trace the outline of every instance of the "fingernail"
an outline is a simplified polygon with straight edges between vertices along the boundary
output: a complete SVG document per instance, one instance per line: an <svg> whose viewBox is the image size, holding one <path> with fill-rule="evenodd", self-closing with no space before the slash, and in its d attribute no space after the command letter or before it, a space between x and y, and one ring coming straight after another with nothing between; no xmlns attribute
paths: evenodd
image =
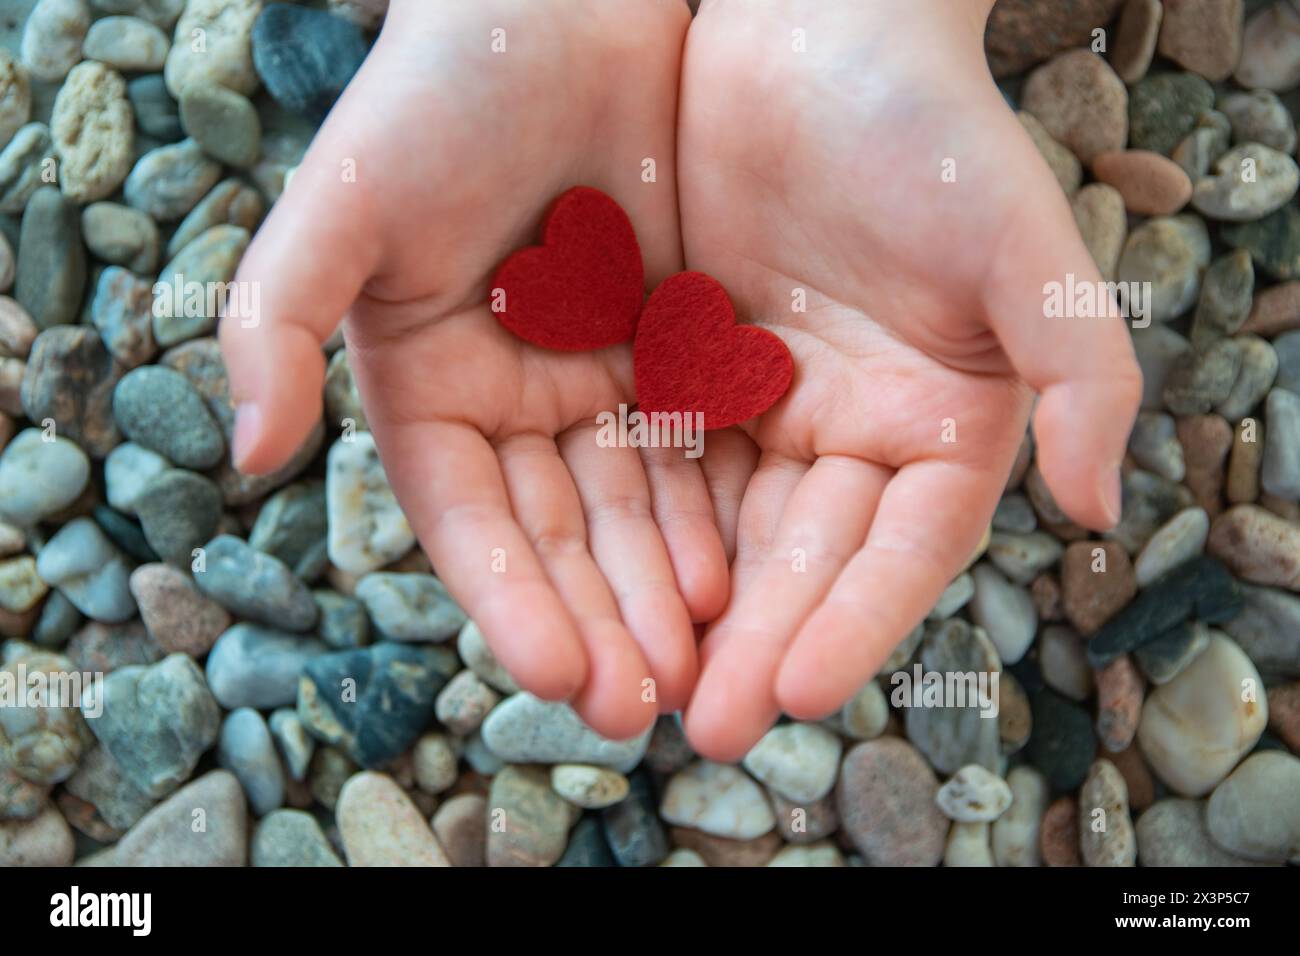
<svg viewBox="0 0 1300 956"><path fill-rule="evenodd" d="M237 406L232 447L232 459L237 470L242 471L243 466L259 435L261 428L261 413L257 405L252 403L243 403Z"/></svg>
<svg viewBox="0 0 1300 956"><path fill-rule="evenodd" d="M1122 488L1121 473L1118 467L1109 472L1109 477L1106 481L1106 490L1104 494L1104 504L1111 528L1118 524L1122 515Z"/></svg>

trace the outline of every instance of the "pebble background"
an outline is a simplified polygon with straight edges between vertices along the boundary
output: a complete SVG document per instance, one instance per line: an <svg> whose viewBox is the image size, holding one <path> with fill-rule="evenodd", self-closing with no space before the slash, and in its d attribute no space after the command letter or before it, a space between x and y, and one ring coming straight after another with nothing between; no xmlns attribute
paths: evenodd
<svg viewBox="0 0 1300 956"><path fill-rule="evenodd" d="M1294 112L1300 105L1300 5L1289 0L1000 0L986 40L995 75L1069 197L1090 250L1107 278L1154 283L1154 323L1133 333L1147 388L1125 467L1123 522L1100 539L1067 522L1039 477L1027 437L982 551L874 680L829 721L777 725L737 767L696 759L672 717L629 743L600 739L567 708L520 692L430 570L388 488L338 340L331 343L325 419L297 459L272 478L242 478L228 464L232 414L212 316L152 316L155 276L226 281L320 119L365 54L384 0L289 4L229 0L0 0L0 360L0 667L107 672L98 708L0 708L0 865L675 865L1230 866L1300 863L1300 214ZM998 719L960 708L890 708L888 677L918 661L928 670L1000 673ZM192 30L206 30L207 53L190 52ZM1089 48L1096 27L1106 27L1104 56Z"/></svg>

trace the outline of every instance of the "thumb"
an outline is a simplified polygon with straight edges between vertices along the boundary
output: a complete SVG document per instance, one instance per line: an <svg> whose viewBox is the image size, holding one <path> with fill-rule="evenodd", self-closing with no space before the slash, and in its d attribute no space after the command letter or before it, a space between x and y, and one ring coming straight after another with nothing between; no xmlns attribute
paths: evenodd
<svg viewBox="0 0 1300 956"><path fill-rule="evenodd" d="M237 415L231 453L236 467L244 473L261 474L275 470L290 459L320 420L325 369L323 346L361 291L379 259L372 209L360 184L344 174L356 151L355 135L346 135L347 114L337 108L317 137L291 181L248 248L238 271L240 314L224 317L219 332Z"/></svg>
<svg viewBox="0 0 1300 956"><path fill-rule="evenodd" d="M1058 505L1077 523L1099 531L1116 525L1121 511L1120 466L1141 398L1142 378L1135 359L1130 334L1080 236L1066 198L1037 152L1025 162L1022 205L1007 223L983 289L983 302L989 322L1019 375L1040 394L1033 421L1038 465ZM1078 310L1072 290L1091 285L1095 307ZM1055 304L1064 304L1065 314L1061 315Z"/></svg>

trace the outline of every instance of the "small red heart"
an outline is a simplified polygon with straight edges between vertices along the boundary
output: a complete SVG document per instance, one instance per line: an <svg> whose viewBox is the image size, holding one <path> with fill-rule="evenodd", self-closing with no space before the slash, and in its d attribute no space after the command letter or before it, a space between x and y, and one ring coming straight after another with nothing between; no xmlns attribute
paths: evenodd
<svg viewBox="0 0 1300 956"><path fill-rule="evenodd" d="M616 200L591 187L575 187L562 194L552 205L543 222L543 245L525 248L509 257L498 270L491 286L504 292L503 309L493 309L499 321L515 335L533 344L553 350L580 351L603 348L631 340L644 298L644 267L632 222Z"/></svg>
<svg viewBox="0 0 1300 956"><path fill-rule="evenodd" d="M682 272L667 278L651 295L642 312L634 344L634 372L639 410L646 412L702 412L705 429L717 429L743 422L771 408L789 388L793 375L793 359L785 343L773 333L753 326L737 325L731 302L724 288L710 276L699 272Z"/></svg>

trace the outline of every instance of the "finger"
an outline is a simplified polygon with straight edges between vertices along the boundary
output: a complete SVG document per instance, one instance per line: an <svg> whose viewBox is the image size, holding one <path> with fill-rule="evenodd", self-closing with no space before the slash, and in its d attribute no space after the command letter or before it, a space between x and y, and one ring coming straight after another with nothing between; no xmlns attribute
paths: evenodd
<svg viewBox="0 0 1300 956"><path fill-rule="evenodd" d="M376 431L375 437L386 461L404 463L389 471L389 480L436 572L463 609L478 625L494 654L521 687L546 700L570 699L581 690L587 679L587 655L575 625L513 513L496 452L477 430L463 424L434 422L399 426Z"/></svg>
<svg viewBox="0 0 1300 956"><path fill-rule="evenodd" d="M771 726L781 711L773 685L787 646L808 614L816 607L866 537L874 509L891 475L888 469L848 458L824 457L817 460L792 493L782 515L773 544L714 628L730 637L709 659L686 719L692 741L707 748L706 755L721 761L738 761Z"/></svg>
<svg viewBox="0 0 1300 956"><path fill-rule="evenodd" d="M640 454L649 491L654 518L665 543L678 587L693 622L711 621L722 612L729 595L728 559L715 516L709 489L698 459L687 458L681 448L640 448Z"/></svg>
<svg viewBox="0 0 1300 956"><path fill-rule="evenodd" d="M1136 363L1129 332L1117 314L1074 317L1048 317L1046 289L1065 289L1073 276L1074 288L1101 289L1101 276L1084 245L1067 204L1044 162L1025 163L1035 182L1025 183L1020 210L1003 234L999 251L983 291L983 302L991 324L1020 376L1041 395L1034 420L1038 464L1058 504L1075 522L1099 530L1112 527L1120 517L1119 468L1141 397L1141 374Z"/></svg>
<svg viewBox="0 0 1300 956"><path fill-rule="evenodd" d="M596 444L595 426L570 429L556 442L575 484L585 517L590 551L616 599L622 619L648 663L660 712L671 713L685 705L696 677L696 647L690 615L681 596L667 548L652 514L650 491L637 449L625 447L603 448Z"/></svg>
<svg viewBox="0 0 1300 956"><path fill-rule="evenodd" d="M701 459L701 467L712 503L715 518L728 563L735 558L737 532L742 501L758 463L760 453L756 444L739 427L707 432L705 452Z"/></svg>
<svg viewBox="0 0 1300 956"><path fill-rule="evenodd" d="M376 228L365 186L340 174L345 158L356 156L358 144L351 111L341 108L331 115L247 251L238 269L236 290L246 290L250 305L228 315L220 322L219 333L229 376L231 395L237 409L232 454L237 469L256 475L274 470L290 459L321 418L325 360L321 348L359 294L378 262Z"/></svg>
<svg viewBox="0 0 1300 956"><path fill-rule="evenodd" d="M843 570L820 606L802 624L775 680L777 698L783 710L797 719L820 719L839 707L871 679L899 641L921 621L976 548L1000 493L1001 475L941 461L922 461L903 467L886 486L864 545Z"/></svg>
<svg viewBox="0 0 1300 956"><path fill-rule="evenodd" d="M633 736L648 726L658 712L652 703L642 698L643 682L651 676L648 664L621 619L617 603L588 548L585 518L578 492L553 440L541 435L522 435L498 444L497 451L514 513L571 616L587 654L588 679L571 704L590 726L606 737L621 739Z"/></svg>

